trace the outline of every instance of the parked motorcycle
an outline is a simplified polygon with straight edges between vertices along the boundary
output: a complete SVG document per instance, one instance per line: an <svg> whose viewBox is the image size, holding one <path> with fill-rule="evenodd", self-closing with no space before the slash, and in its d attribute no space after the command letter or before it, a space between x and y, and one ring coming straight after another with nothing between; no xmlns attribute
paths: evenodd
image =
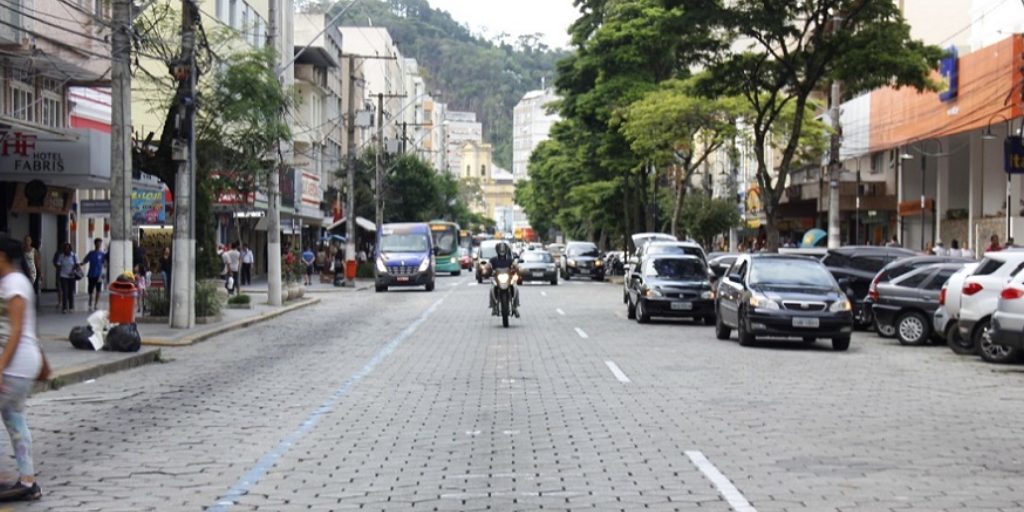
<svg viewBox="0 0 1024 512"><path fill-rule="evenodd" d="M496 306L498 313L502 318L503 327L509 327L509 315L519 317L516 285L517 279L515 272L511 269L497 269L493 272L492 283L493 281L492 296L492 306Z"/></svg>

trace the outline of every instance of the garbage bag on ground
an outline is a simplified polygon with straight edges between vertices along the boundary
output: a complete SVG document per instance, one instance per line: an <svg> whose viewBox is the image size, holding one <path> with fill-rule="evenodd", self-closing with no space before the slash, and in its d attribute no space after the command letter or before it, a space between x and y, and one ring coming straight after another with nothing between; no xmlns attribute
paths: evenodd
<svg viewBox="0 0 1024 512"><path fill-rule="evenodd" d="M94 350L101 350L105 345L105 339L107 332L110 328L108 312L101 310L91 314L88 319L88 323L91 328L92 333L89 339Z"/></svg>
<svg viewBox="0 0 1024 512"><path fill-rule="evenodd" d="M141 346L141 338L135 323L130 324L120 324L111 328L107 334L104 350L124 352L137 352Z"/></svg>
<svg viewBox="0 0 1024 512"><path fill-rule="evenodd" d="M71 331L68 337L70 342L74 348L81 350L88 350L92 351L96 350L89 338L93 335L93 329L89 326L76 326Z"/></svg>

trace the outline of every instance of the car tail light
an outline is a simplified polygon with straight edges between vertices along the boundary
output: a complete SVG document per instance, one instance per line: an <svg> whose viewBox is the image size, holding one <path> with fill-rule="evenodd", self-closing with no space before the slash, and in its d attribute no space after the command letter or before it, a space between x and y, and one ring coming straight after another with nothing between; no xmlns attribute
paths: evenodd
<svg viewBox="0 0 1024 512"><path fill-rule="evenodd" d="M1019 299L1024 297L1024 289L1013 287L1007 287L1002 290L1000 295L1002 299L1012 300Z"/></svg>
<svg viewBox="0 0 1024 512"><path fill-rule="evenodd" d="M983 288L981 284L975 282L971 282L964 285L962 291L964 295L971 296L983 290Z"/></svg>
<svg viewBox="0 0 1024 512"><path fill-rule="evenodd" d="M940 292L939 299L939 305L944 307L946 298L947 288L943 287Z"/></svg>

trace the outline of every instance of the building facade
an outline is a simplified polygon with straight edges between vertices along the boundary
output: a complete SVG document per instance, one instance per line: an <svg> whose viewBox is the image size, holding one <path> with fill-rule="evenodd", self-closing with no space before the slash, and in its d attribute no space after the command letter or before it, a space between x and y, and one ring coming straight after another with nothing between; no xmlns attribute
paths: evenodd
<svg viewBox="0 0 1024 512"><path fill-rule="evenodd" d="M462 160L464 153L464 148L467 143L473 143L482 144L482 124L477 122L475 112L467 112L446 110L444 116L444 138L447 155L448 172L454 176L462 176L464 166Z"/></svg>
<svg viewBox="0 0 1024 512"><path fill-rule="evenodd" d="M552 89L543 89L528 92L515 107L513 115L513 174L516 181L528 179L528 166L531 155L538 145L549 137L552 126L561 118L557 114L548 112L548 106L559 99Z"/></svg>

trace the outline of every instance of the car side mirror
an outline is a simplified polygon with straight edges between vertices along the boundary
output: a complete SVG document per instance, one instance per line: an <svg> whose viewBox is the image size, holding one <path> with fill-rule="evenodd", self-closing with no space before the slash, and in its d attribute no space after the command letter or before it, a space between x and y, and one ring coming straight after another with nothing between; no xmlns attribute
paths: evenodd
<svg viewBox="0 0 1024 512"><path fill-rule="evenodd" d="M730 273L732 274L728 274L727 279L738 284L742 284L743 278L742 274L738 273Z"/></svg>
<svg viewBox="0 0 1024 512"><path fill-rule="evenodd" d="M726 271L728 270L727 267L720 265L714 265L710 268L712 273L716 278L720 278L725 275Z"/></svg>
<svg viewBox="0 0 1024 512"><path fill-rule="evenodd" d="M845 289L849 287L851 282L849 278L843 278L837 279L837 282L840 288L845 290Z"/></svg>

